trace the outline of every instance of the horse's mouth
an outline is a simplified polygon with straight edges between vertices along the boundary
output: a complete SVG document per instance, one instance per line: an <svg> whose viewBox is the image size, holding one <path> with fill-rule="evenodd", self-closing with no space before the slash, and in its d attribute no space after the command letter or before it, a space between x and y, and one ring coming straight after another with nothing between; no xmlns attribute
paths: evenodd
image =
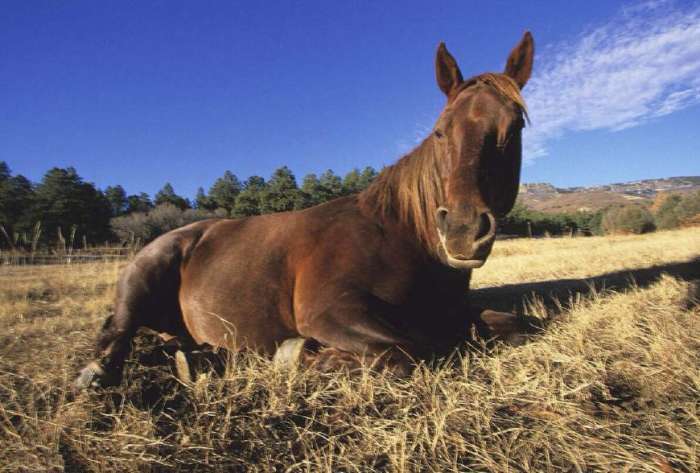
<svg viewBox="0 0 700 473"><path fill-rule="evenodd" d="M482 254L477 257L467 258L462 255L454 255L448 250L446 242L446 237L438 227L439 245L438 250L444 258L444 262L449 266L456 269L474 269L482 267L485 263L491 248L489 246L485 253L481 251Z"/></svg>
<svg viewBox="0 0 700 473"><path fill-rule="evenodd" d="M474 269L482 267L485 263L486 259L463 259L454 257L446 252L446 261L449 266L456 269Z"/></svg>

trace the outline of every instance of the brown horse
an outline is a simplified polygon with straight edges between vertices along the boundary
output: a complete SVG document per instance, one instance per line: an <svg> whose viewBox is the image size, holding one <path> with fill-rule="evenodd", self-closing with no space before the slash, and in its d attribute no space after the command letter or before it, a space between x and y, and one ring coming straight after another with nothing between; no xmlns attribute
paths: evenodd
<svg viewBox="0 0 700 473"><path fill-rule="evenodd" d="M300 352L300 346L316 346L302 358L327 368L359 358L381 360L391 367L406 367L411 360L443 355L466 341L471 325L485 322L496 334L507 335L513 315L467 308L465 296L472 269L483 266L495 241L496 219L511 210L518 191L521 162L521 133L527 113L520 91L530 77L534 52L533 37L527 32L508 58L504 73L481 74L465 81L454 59L441 42L436 55L437 83L448 99L432 133L413 151L382 172L364 192L300 211L231 220L206 220L167 233L146 246L123 271L118 282L115 311L103 327L97 346L97 358L82 371L75 384L82 387L117 381L137 328L147 327L163 334L217 347L237 348L246 347L272 354L282 345L282 352Z"/></svg>

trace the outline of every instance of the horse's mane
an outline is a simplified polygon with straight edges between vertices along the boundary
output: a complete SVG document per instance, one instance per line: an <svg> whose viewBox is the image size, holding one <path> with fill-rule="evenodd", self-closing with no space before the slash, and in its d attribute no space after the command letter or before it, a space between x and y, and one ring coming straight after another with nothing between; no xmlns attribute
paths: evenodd
<svg viewBox="0 0 700 473"><path fill-rule="evenodd" d="M381 219L392 217L398 219L400 223L413 228L418 239L431 253L434 249L431 243L435 238L435 209L444 203L443 174L441 167L446 160L441 156L434 135L430 134L423 142L393 165L384 168L371 185L358 196L360 204ZM494 88L500 95L516 104L527 118L527 110L518 86L511 78L503 74L486 73L465 81L459 88L465 88L478 83L484 83Z"/></svg>
<svg viewBox="0 0 700 473"><path fill-rule="evenodd" d="M436 150L437 144L431 135L416 148L393 165L384 168L368 188L358 195L360 203L381 219L395 217L403 224L413 227L419 240L428 247L435 224L434 211L443 201L443 189L440 157Z"/></svg>

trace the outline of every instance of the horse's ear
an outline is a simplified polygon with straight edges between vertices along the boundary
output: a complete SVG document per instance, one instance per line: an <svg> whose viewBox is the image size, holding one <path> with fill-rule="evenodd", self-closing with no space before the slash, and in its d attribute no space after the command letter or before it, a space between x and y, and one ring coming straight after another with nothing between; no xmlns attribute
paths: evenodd
<svg viewBox="0 0 700 473"><path fill-rule="evenodd" d="M506 65L504 73L514 79L521 89L524 87L530 77L532 70L534 55L534 41L530 32L526 31L520 42L511 52Z"/></svg>
<svg viewBox="0 0 700 473"><path fill-rule="evenodd" d="M437 82L441 90L447 95L462 82L463 78L460 70L453 56L449 53L443 41L441 42L438 47L436 58L436 74Z"/></svg>

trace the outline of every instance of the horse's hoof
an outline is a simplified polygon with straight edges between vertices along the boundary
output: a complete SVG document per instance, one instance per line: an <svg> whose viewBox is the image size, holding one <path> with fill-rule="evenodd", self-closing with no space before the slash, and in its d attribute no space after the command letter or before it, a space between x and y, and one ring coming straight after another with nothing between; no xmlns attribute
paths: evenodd
<svg viewBox="0 0 700 473"><path fill-rule="evenodd" d="M531 320L538 320L533 317L519 316L511 313L492 311L494 310L483 310L480 315L481 321L486 325L487 331L486 335L490 338L494 338L513 346L519 346L525 344L530 334L535 333L536 327Z"/></svg>
<svg viewBox="0 0 700 473"><path fill-rule="evenodd" d="M192 383L193 379L188 360L186 355L183 351L179 350L175 354L175 364L177 376L180 381L185 384L188 385Z"/></svg>
<svg viewBox="0 0 700 473"><path fill-rule="evenodd" d="M292 338L284 341L277 349L273 357L273 366L281 368L290 368L298 366L300 359L305 347L307 340L303 338Z"/></svg>
<svg viewBox="0 0 700 473"><path fill-rule="evenodd" d="M103 387L106 373L97 361L93 361L84 367L80 372L73 384L73 388L76 390L84 390L91 387L94 388Z"/></svg>

